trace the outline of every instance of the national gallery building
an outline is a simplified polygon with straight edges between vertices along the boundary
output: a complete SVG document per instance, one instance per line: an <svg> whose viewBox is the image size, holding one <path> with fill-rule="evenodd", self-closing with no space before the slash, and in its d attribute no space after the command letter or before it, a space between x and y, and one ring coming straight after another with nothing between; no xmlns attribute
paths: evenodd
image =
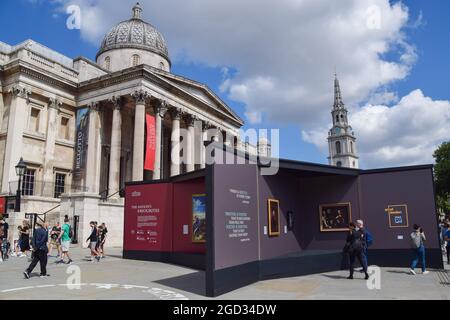
<svg viewBox="0 0 450 320"><path fill-rule="evenodd" d="M205 85L171 73L171 63L166 43L160 32L141 19L142 9L138 4L133 8L131 19L121 22L112 28L104 38L94 62L82 57L72 59L31 40L13 46L0 42L0 158L0 181L4 213L9 213L10 230L15 230L27 213L45 214L46 221L59 221L67 214L77 229L76 236L80 243L89 236L89 221L105 222L109 230L109 246L121 246L123 239L123 201L119 192L126 182L163 179L200 169L205 166L204 146L202 142L213 139L249 153L258 153L258 149L270 152L270 145L253 146L241 141L238 136L244 121ZM19 190L21 195L21 212L14 212L14 201L7 200ZM22 158L26 167L22 175L17 176L16 167ZM182 143L186 145L181 153L171 151ZM180 157L195 160L180 164ZM186 129L187 137L181 137L180 129Z"/></svg>

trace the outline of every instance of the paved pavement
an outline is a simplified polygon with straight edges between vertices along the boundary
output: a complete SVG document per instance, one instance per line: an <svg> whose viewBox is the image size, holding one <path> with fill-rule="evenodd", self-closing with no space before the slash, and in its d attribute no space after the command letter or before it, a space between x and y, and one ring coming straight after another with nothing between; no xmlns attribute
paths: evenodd
<svg viewBox="0 0 450 320"><path fill-rule="evenodd" d="M86 299L97 300L108 299L159 300L205 299L204 294L204 273L187 268L159 263L128 260L121 259L121 249L110 249L107 257L100 262L89 262L84 258L89 252L85 249L73 248L72 253L75 262L72 266L55 264L56 258L49 259L48 272L51 276L43 280L39 276L39 264L31 279L25 280L22 273L28 264L27 258L13 258L0 264L0 300L13 299ZM317 299L343 299L347 300L360 299L450 299L450 270L433 270L427 275L409 275L405 269L393 268L381 268L381 289L369 290L361 274L356 274L356 280L346 280L347 271L340 271L323 274L272 280L259 282L223 295L218 299L298 299L302 300Z"/></svg>

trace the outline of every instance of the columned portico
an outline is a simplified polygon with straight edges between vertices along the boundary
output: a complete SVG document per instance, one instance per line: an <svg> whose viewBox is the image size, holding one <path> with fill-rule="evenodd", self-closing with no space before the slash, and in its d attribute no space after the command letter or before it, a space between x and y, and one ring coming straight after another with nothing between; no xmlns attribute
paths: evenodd
<svg viewBox="0 0 450 320"><path fill-rule="evenodd" d="M144 156L145 134L145 114L146 116L145 103L150 96L148 92L143 90L139 90L132 95L136 102L135 109L134 137L133 144L133 157L132 180L135 181L142 181L144 177Z"/></svg>
<svg viewBox="0 0 450 320"><path fill-rule="evenodd" d="M185 116L185 120L188 127L187 137L187 141L185 145L186 149L186 170L187 172L191 172L195 170L195 128L194 126L197 119L194 115L188 114Z"/></svg>
<svg viewBox="0 0 450 320"><path fill-rule="evenodd" d="M171 153L171 168L170 175L175 176L180 174L180 129L181 109L177 108L172 108L170 111L172 120L172 124L171 145L172 148Z"/></svg>
<svg viewBox="0 0 450 320"><path fill-rule="evenodd" d="M203 169L206 167L206 148L205 143L208 139L208 130L210 127L210 123L206 121L203 121L202 124L202 128L200 150L200 168Z"/></svg>
<svg viewBox="0 0 450 320"><path fill-rule="evenodd" d="M47 136L45 148L44 159L44 181L53 181L53 172L55 144L56 136L57 136L58 124L57 119L62 103L60 100L53 98L49 99L48 109L47 132L46 136ZM44 194L53 194L53 184L45 184L44 187Z"/></svg>
<svg viewBox="0 0 450 320"><path fill-rule="evenodd" d="M23 135L26 123L26 119L28 99L32 92L28 89L18 85L13 87L8 91L12 96L12 100L9 109L8 130L6 142L3 170L2 191L4 193L9 193L9 182L13 181L17 181L18 178L15 171L15 167L19 161L22 155L23 139Z"/></svg>
<svg viewBox="0 0 450 320"><path fill-rule="evenodd" d="M109 179L108 194L113 197L118 198L119 196L118 192L120 188L120 161L122 145L122 116L121 112L123 103L123 98L114 96L111 100L113 107L112 127L111 134L111 149L110 154L109 175Z"/></svg>
<svg viewBox="0 0 450 320"><path fill-rule="evenodd" d="M98 194L100 190L99 191L100 177L100 166L101 138L101 124L99 112L100 112L100 102L93 102L89 104L89 118L88 141L87 155L86 168L86 185L88 193L93 193Z"/></svg>
<svg viewBox="0 0 450 320"><path fill-rule="evenodd" d="M162 145L163 137L162 122L168 110L167 105L165 101L159 101L159 102L155 109L156 127L156 145L155 156L154 171L153 180L158 180L162 178L161 171L161 167Z"/></svg>

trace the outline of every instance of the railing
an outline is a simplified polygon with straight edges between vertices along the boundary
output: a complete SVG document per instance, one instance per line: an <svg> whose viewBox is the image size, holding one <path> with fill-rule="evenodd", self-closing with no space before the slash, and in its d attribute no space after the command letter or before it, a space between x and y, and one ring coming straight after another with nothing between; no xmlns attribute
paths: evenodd
<svg viewBox="0 0 450 320"><path fill-rule="evenodd" d="M76 184L72 184L56 185L55 182L43 181L36 181L31 182L27 181L22 181L21 190L23 196L34 196L52 198L59 198L63 194L71 194L76 193L87 192L89 188ZM15 195L17 191L18 187L18 181L9 182L9 195Z"/></svg>

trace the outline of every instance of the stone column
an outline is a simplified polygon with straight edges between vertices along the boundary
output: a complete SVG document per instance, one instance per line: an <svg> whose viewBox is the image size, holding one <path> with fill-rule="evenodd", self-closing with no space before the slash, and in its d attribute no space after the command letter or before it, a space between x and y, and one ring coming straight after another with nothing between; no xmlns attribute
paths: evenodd
<svg viewBox="0 0 450 320"><path fill-rule="evenodd" d="M172 122L171 145L171 176L175 176L180 174L180 127L181 109L177 108L172 108L171 111Z"/></svg>
<svg viewBox="0 0 450 320"><path fill-rule="evenodd" d="M6 142L4 153L3 173L2 182L2 193L9 193L9 182L18 181L18 178L15 171L15 167L20 160L22 155L23 143L23 134L27 119L26 115L29 113L27 109L29 95L32 94L30 90L21 86L13 86L8 92L13 96L9 108L8 126ZM14 194L17 190L11 190ZM13 187L17 189L17 184Z"/></svg>
<svg viewBox="0 0 450 320"><path fill-rule="evenodd" d="M100 179L100 168L101 146L101 133L100 131L101 127L99 111L100 109L100 102L93 102L89 104L89 116L88 139L87 157L86 166L86 176L85 181L87 192L97 194L101 191L99 189Z"/></svg>
<svg viewBox="0 0 450 320"><path fill-rule="evenodd" d="M158 105L157 105L155 109L156 125L156 145L155 160L154 169L153 180L157 180L161 179L162 175L162 170L161 166L162 160L162 149L163 131L162 122L168 109L166 101L160 101Z"/></svg>
<svg viewBox="0 0 450 320"><path fill-rule="evenodd" d="M146 99L149 98L149 93L141 89L142 90L137 91L132 95L136 102L135 109L134 137L133 154L133 160L132 181L142 181L144 176L144 157L145 135L145 114L146 116L145 105Z"/></svg>
<svg viewBox="0 0 450 320"><path fill-rule="evenodd" d="M200 157L201 162L200 164L200 168L203 169L206 167L206 148L205 143L208 139L208 130L210 127L210 123L206 121L203 121L202 123L202 127L200 151L201 152Z"/></svg>
<svg viewBox="0 0 450 320"><path fill-rule="evenodd" d="M121 133L122 127L122 117L121 112L123 101L122 97L113 96L110 101L112 102L113 106L112 128L111 135L111 147L110 156L109 173L109 177L108 194L114 198L118 198L119 196L118 192L120 188L120 163L122 143L122 137Z"/></svg>
<svg viewBox="0 0 450 320"><path fill-rule="evenodd" d="M47 128L46 141L44 155L44 188L43 192L44 196L49 197L53 197L54 190L53 189L54 171L53 173L54 160L55 142L58 135L58 123L57 119L60 108L62 106L62 102L57 99L51 98L49 100L47 116Z"/></svg>
<svg viewBox="0 0 450 320"><path fill-rule="evenodd" d="M195 153L194 155L195 149L195 131L194 124L195 126L196 117L188 114L185 119L188 127L188 130L186 146L186 170L187 172L191 172L195 170Z"/></svg>

